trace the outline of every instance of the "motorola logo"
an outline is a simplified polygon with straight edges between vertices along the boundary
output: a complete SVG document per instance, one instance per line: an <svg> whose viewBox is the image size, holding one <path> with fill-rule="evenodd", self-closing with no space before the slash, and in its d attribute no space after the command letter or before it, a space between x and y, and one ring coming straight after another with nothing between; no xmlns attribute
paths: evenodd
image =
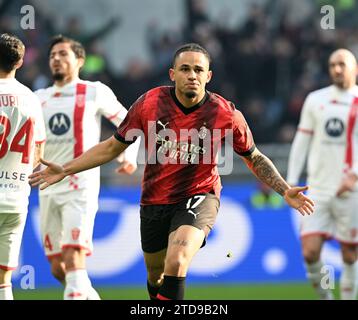
<svg viewBox="0 0 358 320"><path fill-rule="evenodd" d="M325 126L325 129L328 135L332 137L337 137L341 136L344 130L344 124L342 120L338 118L332 118L328 120Z"/></svg>
<svg viewBox="0 0 358 320"><path fill-rule="evenodd" d="M68 116L66 114L62 113L56 113L50 118L49 123L49 128L53 134L58 135L62 135L66 133L70 128L70 120Z"/></svg>

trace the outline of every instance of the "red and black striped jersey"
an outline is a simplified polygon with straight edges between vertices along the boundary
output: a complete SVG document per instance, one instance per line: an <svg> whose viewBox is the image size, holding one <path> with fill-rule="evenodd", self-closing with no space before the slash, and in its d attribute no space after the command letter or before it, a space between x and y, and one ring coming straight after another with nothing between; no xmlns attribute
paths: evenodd
<svg viewBox="0 0 358 320"><path fill-rule="evenodd" d="M146 163L142 186L141 205L147 205L176 203L195 194L211 192L220 197L221 185L217 164L218 152L224 148L224 142L230 142L230 148L240 155L249 155L255 147L251 132L241 112L236 109L233 103L214 93L207 92L204 98L197 105L187 108L182 105L177 98L173 87L163 86L152 89L140 97L131 107L126 117L119 126L114 136L120 141L128 144L134 142L136 136L142 135L145 141L146 153Z"/></svg>

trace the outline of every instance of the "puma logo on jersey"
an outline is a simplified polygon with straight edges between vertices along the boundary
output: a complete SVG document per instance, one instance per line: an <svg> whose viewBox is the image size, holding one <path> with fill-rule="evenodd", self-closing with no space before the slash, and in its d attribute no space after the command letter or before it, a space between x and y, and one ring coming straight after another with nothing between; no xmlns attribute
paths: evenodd
<svg viewBox="0 0 358 320"><path fill-rule="evenodd" d="M165 130L167 125L170 123L168 122L164 124L159 120L157 122L161 127L162 125L163 130Z"/></svg>
<svg viewBox="0 0 358 320"><path fill-rule="evenodd" d="M194 211L190 210L188 210L188 213L192 214L196 220L197 216L201 213L199 212L195 213Z"/></svg>
<svg viewBox="0 0 358 320"><path fill-rule="evenodd" d="M57 113L50 118L49 123L49 127L52 133L56 135L62 135L64 134L69 130L70 126L70 120L68 116L66 114L62 113Z"/></svg>

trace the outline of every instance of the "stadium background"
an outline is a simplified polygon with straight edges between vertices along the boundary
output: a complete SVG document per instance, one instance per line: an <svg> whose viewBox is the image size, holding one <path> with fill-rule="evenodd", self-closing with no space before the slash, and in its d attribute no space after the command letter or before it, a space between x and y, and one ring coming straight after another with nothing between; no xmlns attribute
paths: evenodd
<svg viewBox="0 0 358 320"><path fill-rule="evenodd" d="M81 75L83 79L102 81L111 87L121 102L128 107L145 91L155 86L169 84L167 73L175 47L185 42L194 41L206 47L212 55L214 78L207 88L233 101L244 114L251 127L260 149L272 159L282 174L286 173L288 152L294 134L303 100L308 92L329 83L326 67L328 55L337 47L347 47L358 56L358 35L355 31L358 23L358 7L355 0L259 0L169 0L45 0L1 0L0 5L0 31L15 33L23 40L27 48L24 66L18 73L17 79L35 90L52 84L47 64L47 43L52 35L60 33L76 38L85 45L88 57ZM210 236L207 246L195 259L188 277L188 298L199 299L312 299L314 295L306 282L297 234L297 213L291 211L277 196L255 181L237 156L232 174L223 176L223 199L217 226ZM138 207L139 185L143 168L142 164L134 177L127 178L112 175L115 163L102 167L102 188L94 235L95 253L89 260L89 274L105 299L146 299L145 286L145 271L140 249ZM15 298L26 299L61 299L62 289L52 278L39 241L38 222L37 191L33 190L30 200L29 214L24 236L19 269L14 276ZM340 259L336 244L332 242L325 245L324 260L334 268L336 277L340 271ZM31 4L35 9L35 29L21 29L21 7ZM326 4L333 6L335 14L335 29L323 29L321 7ZM25 290L20 287L32 287L25 281L29 267L34 269L36 290ZM103 119L103 139L112 134L112 127Z"/></svg>

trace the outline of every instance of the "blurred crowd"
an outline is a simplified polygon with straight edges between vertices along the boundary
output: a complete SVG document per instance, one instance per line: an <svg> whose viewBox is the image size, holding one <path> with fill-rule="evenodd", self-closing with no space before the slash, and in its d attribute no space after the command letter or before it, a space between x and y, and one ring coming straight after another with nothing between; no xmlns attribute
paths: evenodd
<svg viewBox="0 0 358 320"><path fill-rule="evenodd" d="M151 62L146 63L138 59L132 59L120 74L113 72L109 66L104 48L100 46L100 41L117 27L120 27L121 17L112 19L95 32L87 33L81 25L81 20L75 16L69 17L64 30L57 30L55 22L55 12L52 17L48 12L42 12L41 7L36 7L36 29L22 30L19 25L19 7L32 1L18 1L4 0L0 3L0 31L15 33L23 40L27 48L25 67L18 72L18 80L35 90L52 84L47 63L47 47L49 39L54 35L60 33L75 38L83 43L87 51L87 59L81 75L83 79L102 81L111 87L125 106L129 107L142 93L151 88L160 85L170 84L167 71L171 64L173 53L178 46L189 41L197 42L207 48L213 58L212 67L215 76L207 88L211 91L216 92L233 101L244 114L253 131L257 143L268 143L272 142L287 143L291 142L297 125L302 104L308 92L329 84L327 62L330 52L339 47L345 47L351 50L358 56L358 7L356 0L318 0L306 1L266 0L265 5L251 4L243 23L238 24L236 28L229 27L226 23L227 18L224 13L216 20L212 19L209 13L208 2L204 0L183 0L186 21L181 30L160 30L158 21L153 21L147 26L146 39ZM321 25L322 14L321 7L326 4L334 6L335 12L334 29L323 29Z"/></svg>

